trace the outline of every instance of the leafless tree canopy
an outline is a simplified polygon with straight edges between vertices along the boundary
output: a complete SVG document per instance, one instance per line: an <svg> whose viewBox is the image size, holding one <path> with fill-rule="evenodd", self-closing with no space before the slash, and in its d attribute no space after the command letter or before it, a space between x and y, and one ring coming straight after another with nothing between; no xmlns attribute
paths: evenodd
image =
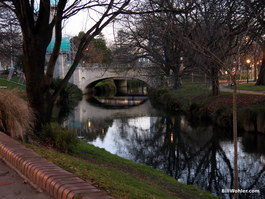
<svg viewBox="0 0 265 199"><path fill-rule="evenodd" d="M20 28L15 16L11 11L3 7L0 7L0 52L1 56L0 59L3 68L6 68L11 66L11 59L15 60L17 56L19 56L22 52L21 53L22 47L22 41Z"/></svg>
<svg viewBox="0 0 265 199"><path fill-rule="evenodd" d="M160 66L165 75L174 74L174 77L182 75L183 71L180 66L185 66L187 71L192 67L200 70L210 77L213 91L212 94L216 96L219 92L219 76L220 72L225 70L230 73L236 62L238 62L237 57L249 53L249 47L255 41L261 43L264 38L264 25L264 5L261 1L233 0L209 0L179 1L145 0L137 10L143 15L132 15L127 17L123 22L124 26L123 33L127 35L127 45L129 49L134 49L134 58L143 57L148 59ZM177 82L175 82L175 88L177 88ZM242 61L236 65L243 64ZM146 12L151 10L154 12Z"/></svg>
<svg viewBox="0 0 265 199"><path fill-rule="evenodd" d="M23 37L23 67L25 72L28 96L31 106L35 109L38 114L38 126L40 127L42 122L43 123L49 122L54 103L60 92L66 85L73 73L79 62L83 56L83 52L86 47L93 39L97 35L111 22L120 14L126 11L131 0L91 0L87 1L77 0L59 0L55 1L45 0L1 0L0 3L6 9L8 9L14 13L19 23ZM71 67L61 84L52 94L50 91L50 87L52 80L56 61L59 54L62 37L62 29L63 21L68 19L79 12L79 11L83 10L89 13L96 12L98 16L84 34L80 41L75 58ZM45 73L45 65L46 49L54 35L55 39L55 43L53 51L47 64L47 69Z"/></svg>
<svg viewBox="0 0 265 199"><path fill-rule="evenodd" d="M265 74L264 35L264 2L260 0L145 0L141 1L129 0L52 0L0 0L0 5L11 13L7 20L12 24L14 16L18 20L23 38L23 61L26 77L28 97L32 106L39 114L39 121L49 121L51 111L54 103L60 92L65 86L82 58L86 48L101 31L105 27L114 20L122 20L125 26L119 34L115 50L117 55L116 61L123 59L127 61L143 58L147 59L160 67L162 76L166 76L173 84L174 89L181 87L180 79L183 72L183 66L195 67L206 73L210 77L214 96L219 93L218 80L220 71L224 69L229 70L227 66L231 66L236 56L246 52L247 46L255 42L263 52L263 60L260 74ZM86 11L92 17L95 12L97 17L81 38L73 63L61 84L52 94L49 88L52 80L56 61L58 57L62 38L62 30L63 22L81 11ZM45 72L45 63L46 49L54 33L55 44ZM1 15L0 21L1 31L11 26L6 23L1 23L6 19ZM245 41L246 36L251 39ZM4 43L9 43L7 38ZM265 79L261 75L259 79ZM3 37L8 36L3 33ZM122 53L126 50L126 54Z"/></svg>

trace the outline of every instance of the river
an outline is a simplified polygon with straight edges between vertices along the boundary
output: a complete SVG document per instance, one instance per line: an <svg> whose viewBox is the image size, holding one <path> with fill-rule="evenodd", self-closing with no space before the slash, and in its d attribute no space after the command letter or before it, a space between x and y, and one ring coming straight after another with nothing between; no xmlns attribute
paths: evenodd
<svg viewBox="0 0 265 199"><path fill-rule="evenodd" d="M106 105L96 105L89 102L84 98L75 109L67 121L67 125L73 127L77 132L79 137L86 140L92 144L124 158L151 166L166 173L181 182L188 184L195 184L202 189L207 190L217 195L222 198L233 198L233 194L223 193L233 188L233 150L232 133L227 130L221 129L209 124L201 124L197 121L190 121L183 115L177 115L173 116L159 111L153 108L149 100L144 98L138 98L131 97L124 99L115 99L120 102L115 103L108 99L100 102L105 103L112 102L111 106ZM246 198L265 199L265 136L261 135L239 132L238 142L239 152L238 160L239 174L239 187L243 190L257 191L260 193L240 193L240 198Z"/></svg>

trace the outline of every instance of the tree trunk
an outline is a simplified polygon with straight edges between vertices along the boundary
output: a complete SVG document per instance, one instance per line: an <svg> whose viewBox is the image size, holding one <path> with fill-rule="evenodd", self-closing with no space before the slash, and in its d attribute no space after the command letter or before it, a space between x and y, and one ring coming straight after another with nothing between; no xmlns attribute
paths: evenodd
<svg viewBox="0 0 265 199"><path fill-rule="evenodd" d="M218 68L214 67L212 67L211 70L211 76L212 92L212 96L216 96L219 95L219 81L218 72L219 74Z"/></svg>
<svg viewBox="0 0 265 199"><path fill-rule="evenodd" d="M265 85L265 48L263 48L263 54L262 61L259 72L258 79L256 83L256 85Z"/></svg>
<svg viewBox="0 0 265 199"><path fill-rule="evenodd" d="M179 74L174 74L173 78L174 84L173 85L173 89L178 89L182 87L181 78L180 80Z"/></svg>
<svg viewBox="0 0 265 199"><path fill-rule="evenodd" d="M24 41L23 46L23 54L24 52L23 61L23 65L26 77L26 85L27 85L26 89L29 102L31 106L35 111L36 119L36 128L37 132L41 127L41 124L49 122L49 118L51 115L52 103L49 91L49 85L46 85L45 77L44 72L45 57L47 45L48 42L45 42L38 36L31 35L30 39Z"/></svg>

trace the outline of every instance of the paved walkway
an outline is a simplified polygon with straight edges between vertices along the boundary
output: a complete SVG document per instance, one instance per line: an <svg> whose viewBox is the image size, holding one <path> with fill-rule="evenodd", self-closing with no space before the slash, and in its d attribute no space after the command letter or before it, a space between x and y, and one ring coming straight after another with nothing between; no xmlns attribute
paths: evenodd
<svg viewBox="0 0 265 199"><path fill-rule="evenodd" d="M254 95L265 95L265 92L263 91L257 92L259 91L255 91L241 90L237 90L237 93L245 94ZM227 88L221 85L220 86L220 91L227 92L233 92L233 88Z"/></svg>
<svg viewBox="0 0 265 199"><path fill-rule="evenodd" d="M34 184L49 194L51 198L58 199L72 199L76 198L81 199L114 199L110 196L109 196L104 192L99 190L95 187L89 183L75 176L71 173L64 170L43 158L31 150L3 133L0 132L0 158L6 162L10 166L19 173L29 180L28 181ZM13 180L7 177L6 179L3 178L0 182L0 184L2 180L2 187L6 186L13 184L10 182L19 182L21 179ZM14 192L13 194L19 194L21 199L26 198L28 199L35 198L33 195L29 197L23 194L26 192ZM4 168L3 173L1 169L0 172L4 176L11 170L5 169L7 167L0 161L0 166ZM10 194L12 195L12 191L10 188ZM16 197L12 197L15 199L20 198ZM7 188L5 192L9 192ZM0 198L3 198L0 194Z"/></svg>
<svg viewBox="0 0 265 199"><path fill-rule="evenodd" d="M5 164L1 158L0 159L0 198L3 199L50 199L51 197L46 193L45 192L41 192L34 188L24 179L20 176L12 169Z"/></svg>

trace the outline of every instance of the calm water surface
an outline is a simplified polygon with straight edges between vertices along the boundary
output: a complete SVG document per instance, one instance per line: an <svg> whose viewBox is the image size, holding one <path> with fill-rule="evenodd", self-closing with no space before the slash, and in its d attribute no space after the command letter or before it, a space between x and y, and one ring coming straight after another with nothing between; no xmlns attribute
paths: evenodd
<svg viewBox="0 0 265 199"><path fill-rule="evenodd" d="M112 153L131 160L151 166L166 173L181 182L188 184L194 184L217 195L222 198L233 198L233 195L226 194L222 193L222 189L227 189L232 188L233 182L233 146L231 132L217 128L211 125L198 125L198 122L189 122L183 115L173 116L165 114L161 114L153 108L148 100L143 102L136 106L131 106L127 105L126 108L117 107L113 108L104 108L98 105L94 105L88 102L84 99L74 111L67 122L69 126L75 128L81 138L96 146L103 148ZM239 179L240 189L255 190L259 190L261 194L240 194L240 198L265 199L265 136L242 133L238 138L239 154L238 160L239 170Z"/></svg>

